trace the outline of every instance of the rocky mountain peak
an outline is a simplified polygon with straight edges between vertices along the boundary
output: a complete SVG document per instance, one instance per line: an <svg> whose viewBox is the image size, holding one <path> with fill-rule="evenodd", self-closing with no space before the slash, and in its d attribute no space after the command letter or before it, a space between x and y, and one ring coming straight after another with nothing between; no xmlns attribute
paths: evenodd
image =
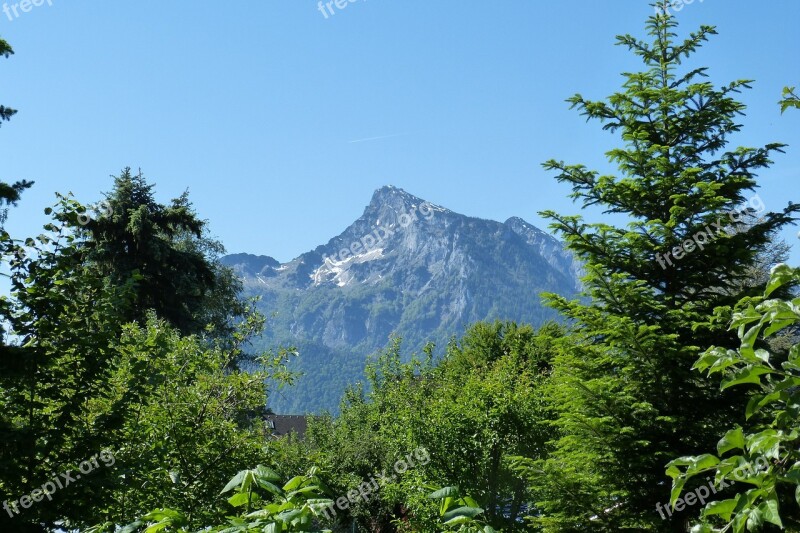
<svg viewBox="0 0 800 533"><path fill-rule="evenodd" d="M516 216L503 223L462 215L426 201L394 186L384 186L377 190L361 216L337 236L283 265L268 257L239 254L223 258L223 263L232 266L242 278L247 296L261 296L260 309L273 319L271 332L264 338L267 345L297 345L303 354L296 370L313 372L299 381L295 393L275 400L279 410L307 412L323 408L334 408L349 379L362 373L366 356L384 348L391 335L401 336L408 351L418 351L428 340L445 347L450 336L467 324L481 320L512 320L538 325L556 317L553 311L542 306L540 292L555 292L572 298L578 290L578 269L570 253L555 238Z"/></svg>
<svg viewBox="0 0 800 533"><path fill-rule="evenodd" d="M400 218L405 214L417 220L421 214L424 217L430 217L429 213L434 210L442 213L450 211L431 203L411 194L400 188L390 185L386 185L375 191L370 202L360 220L374 226L397 224L405 220Z"/></svg>
<svg viewBox="0 0 800 533"><path fill-rule="evenodd" d="M423 202L423 200L409 193L403 189L390 185L385 185L375 191L370 202L370 207L379 207L383 205L400 202L404 204L419 203Z"/></svg>
<svg viewBox="0 0 800 533"><path fill-rule="evenodd" d="M547 242L558 245L560 248L561 244L555 238L533 225L529 223L520 217L514 216L505 221L504 225L508 227L513 231L525 239L527 243L532 245Z"/></svg>

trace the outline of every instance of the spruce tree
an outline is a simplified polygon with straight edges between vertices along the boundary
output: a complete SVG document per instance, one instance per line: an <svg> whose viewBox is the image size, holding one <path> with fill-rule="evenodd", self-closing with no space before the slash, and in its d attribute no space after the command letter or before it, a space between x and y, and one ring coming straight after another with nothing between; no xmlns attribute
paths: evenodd
<svg viewBox="0 0 800 533"><path fill-rule="evenodd" d="M240 297L241 283L231 270L220 264L219 257L225 252L222 244L208 237L207 222L199 218L192 206L187 192L165 205L156 201L152 184L148 184L141 172L134 175L127 167L114 181L114 188L96 210L79 217L78 222L83 228L86 237L87 259L113 286L123 286L133 279L135 287L135 302L125 313L129 321L135 320L143 324L149 310L153 310L184 334L205 332L208 325L213 325L215 335L224 336L232 332L230 318L242 316L245 310Z"/></svg>
<svg viewBox="0 0 800 533"><path fill-rule="evenodd" d="M573 198L585 207L597 205L607 213L623 215L630 221L624 226L584 222L583 217L543 213L585 266L584 288L589 299L571 301L549 294L548 301L574 324L574 333L555 360L550 396L558 411L556 448L537 476L539 523L547 531L620 530L684 531L689 518L698 514L702 505L668 512L662 505L669 501L670 485L664 474L664 465L673 458L714 447L722 431L740 419L745 399L692 371L693 362L708 345L734 348L738 343L723 321L710 319L716 307L731 307L741 296L756 295L763 287L747 279L757 258L780 228L794 220L798 205L767 212L756 194L756 173L772 165L771 157L784 146L775 142L761 147L728 149L731 137L740 131L745 107L735 96L752 83L743 79L718 87L708 81L706 68L683 65L716 30L705 25L681 41L676 33L677 24L662 1L646 24L649 43L628 35L618 36L618 43L637 55L645 66L640 72L624 73L622 90L599 102L576 95L567 100L589 119L600 120L605 130L621 135L621 145L605 153L618 172L607 176L581 166L550 160L543 167L557 173L557 180L571 185Z"/></svg>

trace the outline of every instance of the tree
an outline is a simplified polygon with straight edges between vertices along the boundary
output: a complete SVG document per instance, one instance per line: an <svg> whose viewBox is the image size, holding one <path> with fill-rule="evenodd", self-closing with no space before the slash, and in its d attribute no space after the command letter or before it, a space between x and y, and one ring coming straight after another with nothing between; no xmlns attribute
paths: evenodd
<svg viewBox="0 0 800 533"><path fill-rule="evenodd" d="M33 182L21 180L11 184L0 181L0 204L15 205L20 198L22 191L33 185ZM14 109L0 105L0 125L5 121L11 120L9 119L18 112ZM14 54L12 47L4 40L0 38L0 55L6 58ZM7 218L7 208L0 210L0 229Z"/></svg>
<svg viewBox="0 0 800 533"><path fill-rule="evenodd" d="M229 512L207 520L206 524L225 521L224 525L206 526L196 531L233 533L282 532L314 532L325 533L331 531L321 529L325 509L334 503L323 496L329 491L318 475L318 469L312 468L304 475L294 476L284 484L279 483L281 478L274 470L259 464L256 468L239 471L222 490L221 494L234 493L228 500L228 506L239 510L239 516L231 517ZM195 529L190 526L190 520L185 514L173 509L160 508L146 514L123 529L129 533L159 531L163 530L187 533ZM114 533L118 529L108 524L89 529L87 533Z"/></svg>
<svg viewBox="0 0 800 533"><path fill-rule="evenodd" d="M116 460L114 475L107 482L104 491L80 514L81 526L100 523L125 524L155 508L167 507L181 513L190 527L197 527L224 514L227 506L218 499L219 487L243 464L254 464L268 459L263 446L268 433L264 420L267 392L266 379L279 379L287 353L267 353L258 358L260 365L248 372L231 370L232 362L236 360L249 340L263 328L264 318L250 313L233 334L234 343L222 342L210 347L197 336L182 336L165 322L152 314L145 326L127 325L115 349L115 354L109 365L113 370L107 378L107 393L93 402L93 415L99 418L118 418L121 422L109 437Z"/></svg>
<svg viewBox="0 0 800 533"><path fill-rule="evenodd" d="M549 324L536 331L530 326L496 322L473 324L458 342L450 345L442 363L439 390L426 402L423 428L419 438L432 457L429 480L439 484L457 485L481 504L485 521L492 526L505 531L521 530L521 518L527 514L532 494L511 468L508 458L515 456L544 458L548 450L546 444L552 434L549 422L554 414L544 402L544 390L554 352L553 346L562 333L560 326Z"/></svg>
<svg viewBox="0 0 800 533"><path fill-rule="evenodd" d="M63 198L53 222L46 225L46 232L35 239L28 239L24 248L9 242L3 250L11 265L11 297L6 299L12 344L0 352L0 439L3 443L0 459L0 492L11 498L20 498L60 473L70 470L111 444L110 433L115 427L115 416L91 416L91 402L103 397L110 372L108 365L113 353L112 345L121 328L119 310L127 305L128 291L123 287L108 287L86 264L79 238L67 222L59 222L58 218L69 219L78 215L75 202ZM92 499L98 478L94 476L84 483L56 492L46 505L38 505L24 513L0 513L0 529L24 531L27 524L34 532L55 524Z"/></svg>
<svg viewBox="0 0 800 533"><path fill-rule="evenodd" d="M447 513L427 496L437 487L455 486L481 504L483 522L507 531L521 530L531 493L513 470L506 456L517 455L540 458L546 454L546 443L551 433L547 422L550 412L544 402L542 387L547 378L554 340L562 334L560 326L548 325L537 331L529 326L498 322L473 324L460 339L448 345L444 358L435 365L430 350L424 358L401 362L399 340L367 368L367 389L352 388L344 398L339 418L311 420L303 444L281 441L274 444L278 456L290 460L286 467L295 472L315 466L328 473L333 494L346 494L379 473L391 474L398 460L405 460L410 452L424 448L430 460L416 464L384 485L366 501L360 500L338 516L343 527L353 520L366 530L377 531L396 526L405 531L438 531L441 515ZM298 461L297 447L307 459ZM452 501L443 502L446 508Z"/></svg>
<svg viewBox="0 0 800 533"><path fill-rule="evenodd" d="M782 112L785 112L787 109L792 108L800 109L800 96L797 95L795 87L785 87L783 91L782 99L780 102Z"/></svg>
<svg viewBox="0 0 800 533"><path fill-rule="evenodd" d="M608 160L618 168L619 175L601 175L582 166L550 160L543 167L557 172L556 180L572 185L572 196L585 207L597 205L631 220L625 227L585 223L581 217L543 213L585 266L584 286L591 301L571 301L549 294L549 303L576 325L555 360L549 398L559 414L556 426L562 432L548 461L541 462L537 482L542 488L539 524L550 530L641 528L655 530L682 530L693 509L676 512L662 521L655 504L667 501L669 492L663 480L663 466L668 460L714 443L720 430L738 419L746 398L729 390L722 391L690 370L703 345L734 346L735 338L725 331L724 321L709 319L716 307L731 308L740 297L760 291L747 282L749 270L777 230L793 220L800 207L792 204L780 211L762 213L755 224L744 223L743 216L764 210L758 195L748 196L757 187L756 172L771 165L771 156L784 147L777 143L726 150L731 136L742 129L737 120L746 109L734 96L751 85L749 80L739 80L717 88L707 79L707 68L682 66L716 30L707 25L679 41L665 2L660 2L661 11L647 20L648 43L629 35L618 36L618 44L633 52L644 64L642 72L624 73L623 90L600 102L576 95L567 100L584 115L604 123L604 129L621 134L622 145L607 152Z"/></svg>
<svg viewBox="0 0 800 533"><path fill-rule="evenodd" d="M134 304L125 312L128 319L143 322L150 309L185 334L202 332L211 324L216 335L224 335L231 331L230 319L241 315L245 309L238 297L241 289L241 283L231 270L221 265L218 260L224 250L221 244L206 235L206 222L198 218L189 201L187 192L166 206L155 201L152 184L148 184L141 172L134 176L128 167L114 181L114 187L94 217L85 216L83 222L87 237L88 259L110 283L119 286L133 280L135 285Z"/></svg>
<svg viewBox="0 0 800 533"><path fill-rule="evenodd" d="M796 341L785 355L770 349L769 338L782 330L800 325L800 299L769 298L782 286L800 283L800 269L781 264L776 266L762 298L744 298L737 306L730 328L737 331L741 344L736 351L714 346L705 351L695 364L696 369L709 375L719 375L722 389L733 387L758 387L758 391L746 406L746 425L730 428L716 444L716 455L706 454L675 459L668 466L667 472L673 479L671 505L677 501L689 480L703 474L715 474L715 482L729 484L744 483L746 488L737 490L726 499L713 496L703 511L703 522L692 530L696 533L758 531L767 523L796 530L800 525L800 453L796 444L800 434L800 345Z"/></svg>
<svg viewBox="0 0 800 533"><path fill-rule="evenodd" d="M121 523L157 503L168 503L186 514L191 524L217 511L216 490L234 468L263 459L262 416L266 408L265 379L281 382L287 375L284 364L286 352L251 359L260 364L251 374L238 370L236 363L264 323L262 317L248 312L229 334L219 338L183 334L150 311L142 324L126 323L138 297L134 276L125 283L102 274L88 257L90 253L82 223L87 209L71 198L62 196L44 233L20 246L7 242L2 251L10 259L12 290L6 302L12 345L0 350L0 491L14 503L0 514L0 530L29 531L83 526L109 520ZM62 472L77 472L80 465L101 453L111 453L112 464L75 483L49 494L47 503L30 507L22 501Z"/></svg>

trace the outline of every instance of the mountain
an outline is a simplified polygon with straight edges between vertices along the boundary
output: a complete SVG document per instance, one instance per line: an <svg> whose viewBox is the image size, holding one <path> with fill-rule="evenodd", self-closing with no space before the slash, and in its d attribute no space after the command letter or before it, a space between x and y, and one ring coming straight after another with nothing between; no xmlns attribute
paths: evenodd
<svg viewBox="0 0 800 533"><path fill-rule="evenodd" d="M557 316L541 304L540 292L553 292L569 296L577 294L579 267L558 240L516 216L503 223L465 216L425 201L395 187L386 186L376 191L361 217L326 244L283 264L270 257L241 254L228 255L221 261L242 276L247 296L261 296L261 310L272 319L263 340L265 347L281 344L297 346L301 354L292 368L306 373L296 385L273 394L269 406L278 413L300 413L335 410L346 386L362 378L366 358L384 348L392 336L402 336L404 352L420 351L428 340L435 342L439 354L453 336L459 336L469 324L481 320L512 320L538 325Z"/></svg>

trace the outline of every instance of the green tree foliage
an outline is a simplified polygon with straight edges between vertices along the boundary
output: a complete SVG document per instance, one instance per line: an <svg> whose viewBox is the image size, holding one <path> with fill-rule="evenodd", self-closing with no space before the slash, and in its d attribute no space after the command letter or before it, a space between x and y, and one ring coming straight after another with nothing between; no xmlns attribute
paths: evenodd
<svg viewBox="0 0 800 533"><path fill-rule="evenodd" d="M0 513L0 530L34 531L61 526L80 526L107 521L122 523L156 504L171 504L194 523L217 511L216 489L236 467L263 459L265 380L281 381L287 377L284 352L251 359L264 371L240 372L236 364L263 323L263 318L249 313L225 338L211 339L198 335L184 335L151 310L143 323L126 324L139 288L135 275L125 283L102 274L88 257L91 253L83 226L86 208L67 196L61 198L43 234L20 245L4 235L2 253L11 264L11 297L5 297L10 346L0 351L0 491L13 502L57 475L76 468L79 463L105 449L117 457L113 468L103 468L53 494L52 498L16 513Z"/></svg>
<svg viewBox="0 0 800 533"><path fill-rule="evenodd" d="M0 105L0 125L4 121L8 121L17 112L13 109L2 105ZM13 49L7 41L0 39L0 54L5 58L7 58L14 54Z"/></svg>
<svg viewBox="0 0 800 533"><path fill-rule="evenodd" d="M781 110L783 112L790 108L800 109L800 96L797 95L795 87L784 87L782 98L780 102Z"/></svg>
<svg viewBox="0 0 800 533"><path fill-rule="evenodd" d="M442 488L428 495L429 499L440 500L440 507L439 512L441 524L443 531L456 531L462 533L494 533L494 529L490 526L480 526L479 518L484 512L475 500L468 496L462 495L458 487L451 486Z"/></svg>
<svg viewBox="0 0 800 533"><path fill-rule="evenodd" d="M534 482L541 490L539 524L550 530L639 528L657 530L681 530L691 509L662 521L654 506L670 493L663 481L663 465L671 459L716 442L720 430L738 418L744 400L733 391L722 391L690 370L702 347L713 343L728 348L736 344L734 336L726 333L723 322L709 320L715 307L728 307L753 290L746 282L749 268L777 230L792 221L800 206L791 205L779 212L765 212L755 224L743 224L739 210L756 186L756 172L771 165L770 156L784 147L778 144L726 151L730 136L741 129L737 120L746 109L734 96L751 83L744 79L717 88L707 80L707 68L684 68L683 63L716 31L708 25L678 41L673 18L663 14L652 16L647 23L649 43L628 35L618 37L618 44L632 51L644 64L644 71L624 73L623 91L597 102L576 94L567 101L589 119L601 120L604 129L621 134L622 146L606 152L609 161L618 167L619 175L602 175L583 166L549 160L544 168L558 172L557 179L572 186L572 196L585 207L597 205L609 213L626 215L630 221L625 227L585 223L581 217L544 213L585 266L584 284L591 303L549 296L551 304L575 324L575 331L556 358L550 390L551 403L559 412L557 449L540 467ZM695 239L702 231L706 237L702 243Z"/></svg>
<svg viewBox="0 0 800 533"><path fill-rule="evenodd" d="M124 288L109 287L96 277L85 263L79 239L69 223L55 219L37 239L28 239L25 248L7 239L2 253L11 263L11 298L4 298L11 311L5 316L10 328L12 345L0 352L0 439L3 443L0 459L0 492L12 498L18 498L53 477L54 472L63 472L110 445L109 432L113 425L109 418L90 417L89 400L103 396L113 351L112 344L120 329L118 309L124 307L129 296ZM0 520L11 520L15 528L27 523L51 524L82 506L72 499L88 501L95 488L96 475L71 491L61 491L53 496L53 500L21 516L0 515ZM74 202L63 199L59 209L62 220L78 216Z"/></svg>
<svg viewBox="0 0 800 533"><path fill-rule="evenodd" d="M374 530L393 526L403 531L440 531L440 509L427 496L436 487L457 485L483 508L482 520L488 525L510 531L523 527L519 521L526 513L530 492L505 459L508 454L543 458L551 430L546 421L550 415L541 388L547 378L554 340L562 334L558 326L547 326L537 333L531 327L505 323L480 323L470 327L461 340L450 345L441 364L434 364L430 348L426 357L405 363L401 361L399 340L368 368L368 393L359 388L349 390L337 419L325 418L311 421L302 452L310 462L298 461L300 454L285 450L296 445L274 442L280 457L291 460L288 466L296 471L315 464L331 475L330 485L335 494L346 494L377 474L392 474L398 460L405 460L411 451L424 447L430 459L423 464L419 462L384 485L366 501L359 501L338 517L344 525L355 519L361 527Z"/></svg>
<svg viewBox="0 0 800 533"><path fill-rule="evenodd" d="M240 282L230 270L219 264L218 257L225 251L221 244L207 237L206 222L198 218L189 201L187 192L167 205L155 201L152 184L148 184L141 173L134 175L127 167L114 181L114 188L107 196L102 208L96 216L84 220L87 237L88 259L112 285L123 285L131 279L135 280L134 302L126 312L126 318L143 322L148 311L152 310L183 333L199 333L210 324L214 326L217 336L230 332L229 318L242 315L243 308L237 297L241 289Z"/></svg>
<svg viewBox="0 0 800 533"><path fill-rule="evenodd" d="M12 183L8 183L0 181L0 205L15 205L20 198L22 191L33 185L33 182L23 180ZM0 126L5 121L10 120L13 115L18 112L14 109L0 105ZM4 40L0 38L0 56L7 58L14 54L12 47ZM7 207L0 210L0 229L7 218Z"/></svg>
<svg viewBox="0 0 800 533"><path fill-rule="evenodd" d="M108 393L92 405L98 417L110 412L122 416L122 426L114 435L118 475L103 499L105 507L94 501L91 523L106 520L119 524L125 523L153 508L164 506L180 511L191 526L203 523L221 512L217 496L218 488L237 467L265 459L264 441L268 433L264 423L266 391L264 380L277 377L285 361L284 354L265 354L259 358L262 367L245 372L232 369L234 361L240 356L245 343L263 327L263 318L252 314L234 331L235 344L225 343L210 347L196 336L183 336L163 322L152 318L145 327L127 326L111 363L113 371L108 380Z"/></svg>
<svg viewBox="0 0 800 533"><path fill-rule="evenodd" d="M731 485L731 489L713 499L703 510L703 523L692 529L695 533L761 531L766 523L796 531L800 525L800 453L797 447L800 430L800 344L795 343L786 354L770 351L768 340L779 332L800 324L800 298L770 298L780 287L800 283L800 269L781 264L774 271L762 298L745 298L739 304L731 322L731 329L737 331L741 344L736 350L715 346L704 352L695 365L696 369L722 378L721 388L740 387L756 388L758 392L752 396L745 410L747 422L726 432L716 446L716 455L689 456L673 460L666 471L673 479L671 504L675 503L689 480L700 475L714 473L716 485Z"/></svg>
<svg viewBox="0 0 800 533"><path fill-rule="evenodd" d="M561 335L560 327L553 325L546 326L537 333L531 327L497 322L492 324L478 323L470 328L459 342L450 346L441 367L441 389L427 402L424 434L420 436L421 442L431 454L435 482L456 485L479 501L485 511L485 521L495 527L510 531L518 528L530 495L525 486L511 470L505 459L509 456L545 457L547 450L545 444L551 436L548 420L552 416L544 401L542 389L546 382L553 353L553 340Z"/></svg>
<svg viewBox="0 0 800 533"><path fill-rule="evenodd" d="M319 526L325 511L333 502L323 496L328 491L318 475L316 468L310 469L307 474L294 477L281 486L276 484L281 478L276 472L260 464L257 468L239 471L223 489L221 494L234 493L228 500L229 507L240 509L240 516L230 517L222 525L206 526L201 529L194 529L189 526L189 519L181 512L166 508L162 508L148 513L125 528L126 533L164 531L183 533L191 531L238 533L282 533L325 531ZM90 533L113 533L115 529L105 526L90 529Z"/></svg>

